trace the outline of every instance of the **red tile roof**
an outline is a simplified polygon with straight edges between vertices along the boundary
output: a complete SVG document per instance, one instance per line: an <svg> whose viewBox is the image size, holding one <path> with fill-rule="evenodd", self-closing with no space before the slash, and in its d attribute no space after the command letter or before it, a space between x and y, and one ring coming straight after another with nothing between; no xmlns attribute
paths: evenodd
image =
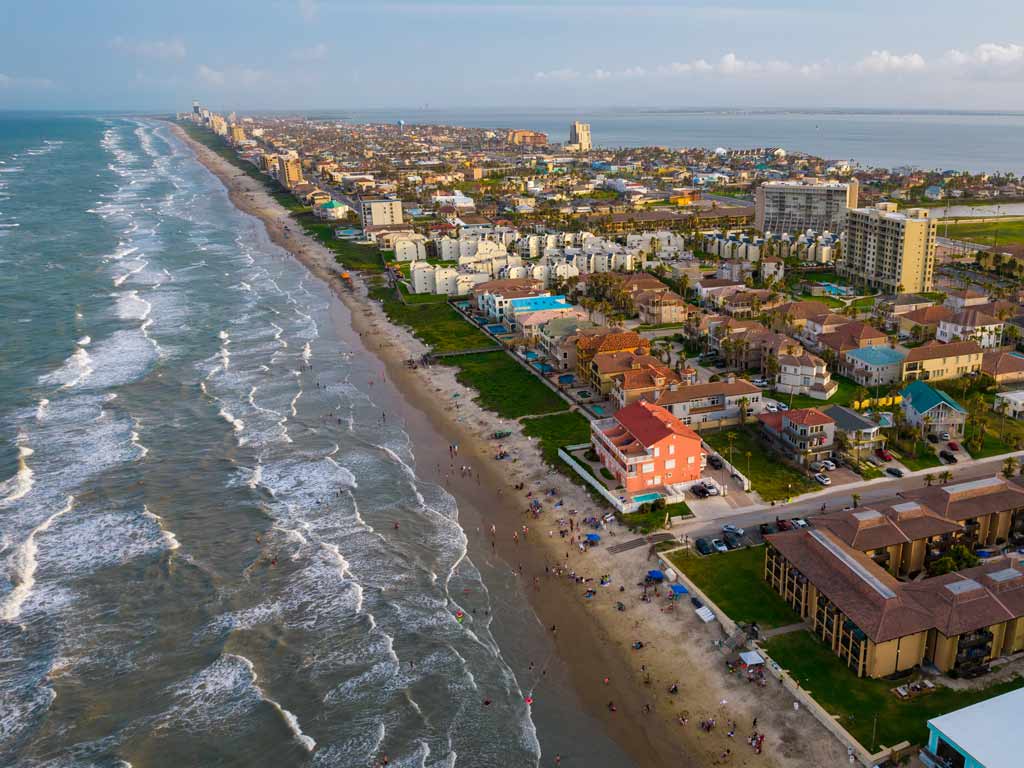
<svg viewBox="0 0 1024 768"><path fill-rule="evenodd" d="M667 437L674 435L700 441L700 437L690 428L664 408L641 399L614 414L614 419L645 447L651 447Z"/></svg>

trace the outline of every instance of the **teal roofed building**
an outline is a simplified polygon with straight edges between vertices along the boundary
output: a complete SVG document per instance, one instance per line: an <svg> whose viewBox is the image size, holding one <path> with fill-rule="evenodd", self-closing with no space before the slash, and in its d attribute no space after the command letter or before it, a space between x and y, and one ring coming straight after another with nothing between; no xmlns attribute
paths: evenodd
<svg viewBox="0 0 1024 768"><path fill-rule="evenodd" d="M898 383L901 379L901 365L906 356L905 352L881 345L848 350L844 354L844 373L862 386L868 387Z"/></svg>
<svg viewBox="0 0 1024 768"><path fill-rule="evenodd" d="M925 433L933 433L947 440L962 437L967 415L967 410L944 392L936 389L919 380L911 383L901 392L903 409L906 422L911 425L923 427Z"/></svg>

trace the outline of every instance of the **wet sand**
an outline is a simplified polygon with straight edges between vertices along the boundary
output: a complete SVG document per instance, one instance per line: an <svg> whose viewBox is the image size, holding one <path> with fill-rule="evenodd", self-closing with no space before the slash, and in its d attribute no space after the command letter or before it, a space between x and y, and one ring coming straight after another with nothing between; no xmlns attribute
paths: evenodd
<svg viewBox="0 0 1024 768"><path fill-rule="evenodd" d="M525 690L533 687L539 715L546 681L540 667L567 679L575 691L577 705L640 766L818 766L846 764L846 752L810 715L793 709L791 698L774 684L759 689L724 671L724 656L712 644L722 634L717 624L702 626L685 602L672 611L662 611L664 600L640 603L637 583L652 562L645 547L612 556L601 546L584 554L559 537L556 520L576 508L576 519L601 513L582 490L542 463L538 446L521 434L517 422L504 420L472 403L472 394L455 381L454 369L443 366L409 369L405 361L420 356L426 348L406 331L390 324L357 275L354 291L342 286L333 254L305 235L282 207L253 179L173 126L175 133L193 149L198 159L224 183L235 206L263 221L271 238L327 283L345 306L332 311L339 333L359 335L365 348L380 360L380 367L366 372L390 418L401 417L412 438L418 475L442 483L456 497L473 562L516 574L557 655L537 661L536 677L521 681ZM495 442L485 437L498 429L513 429L513 436L501 442L516 460L494 461ZM756 755L746 742L756 717L759 731L767 734L763 754ZM620 526L602 532L605 545L634 538ZM526 514L528 492L543 500L544 512L538 520ZM556 564L595 581L582 584L551 572ZM699 720L714 717L718 724L710 734L699 730ZM605 573L612 577L611 587L599 587L596 580ZM462 464L474 468L470 478L459 474ZM680 693L670 697L666 689L678 681ZM571 753L563 753L562 765L575 765ZM638 638L646 644L641 652L629 647ZM554 754L544 754L541 765L553 765ZM584 599L586 588L599 590L594 599ZM449 455L450 444L460 445L457 458ZM735 735L728 736L728 721L736 721ZM559 489L556 497L542 495L547 488ZM628 606L624 613L614 607L619 599ZM677 720L682 713L689 717L684 726ZM607 702L615 701L616 711L610 713Z"/></svg>

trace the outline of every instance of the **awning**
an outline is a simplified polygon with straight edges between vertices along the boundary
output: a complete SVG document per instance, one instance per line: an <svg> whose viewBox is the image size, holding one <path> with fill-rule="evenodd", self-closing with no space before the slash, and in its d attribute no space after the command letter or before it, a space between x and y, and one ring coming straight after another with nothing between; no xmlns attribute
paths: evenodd
<svg viewBox="0 0 1024 768"><path fill-rule="evenodd" d="M600 535L594 533L590 533L585 535L588 542L597 542L601 540Z"/></svg>
<svg viewBox="0 0 1024 768"><path fill-rule="evenodd" d="M706 605L696 610L696 615L705 623L709 623L715 620L715 615Z"/></svg>
<svg viewBox="0 0 1024 768"><path fill-rule="evenodd" d="M765 663L763 658L757 651L746 651L740 653L740 659L743 664L747 666L753 666L762 665Z"/></svg>
<svg viewBox="0 0 1024 768"><path fill-rule="evenodd" d="M648 578L655 581L660 581L664 580L664 575L662 571L658 570L649 570L647 574Z"/></svg>
<svg viewBox="0 0 1024 768"><path fill-rule="evenodd" d="M679 595L688 594L688 590L685 586L677 584L671 585L671 589L674 594Z"/></svg>

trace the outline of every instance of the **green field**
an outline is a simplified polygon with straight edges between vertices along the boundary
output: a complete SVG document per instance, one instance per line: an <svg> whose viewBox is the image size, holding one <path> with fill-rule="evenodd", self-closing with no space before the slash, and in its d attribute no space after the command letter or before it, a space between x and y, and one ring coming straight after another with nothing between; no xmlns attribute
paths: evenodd
<svg viewBox="0 0 1024 768"><path fill-rule="evenodd" d="M479 394L475 402L505 418L519 418L524 416L550 413L565 410L569 406L558 395L503 351L444 358L442 363L458 368L457 378L460 383L476 390ZM433 309L433 305L426 305L427 308Z"/></svg>
<svg viewBox="0 0 1024 768"><path fill-rule="evenodd" d="M530 418L524 418L521 422L524 435L540 440L542 457L547 464L562 474L575 484L586 489L596 504L604 507L608 506L607 500L588 484L566 463L558 455L558 449L565 446L582 444L590 441L590 421L579 413L566 411L545 416ZM587 462L580 462L582 466L594 477Z"/></svg>
<svg viewBox="0 0 1024 768"><path fill-rule="evenodd" d="M1024 244L1024 218L1018 217L1008 217L1006 221L972 223L968 222L952 223L948 224L948 235L946 224L939 222L938 231L941 236L968 241L988 246L1019 244Z"/></svg>
<svg viewBox="0 0 1024 768"><path fill-rule="evenodd" d="M943 466L942 463L931 444L925 441L917 440L914 450L904 450L901 448L897 449L900 453L900 462L910 470L914 471Z"/></svg>
<svg viewBox="0 0 1024 768"><path fill-rule="evenodd" d="M725 458L729 458L728 434L734 434L733 457L735 466L750 479L754 490L767 502L784 500L790 497L822 489L820 485L799 471L779 461L771 449L757 437L757 426L747 426L702 435L705 441ZM749 465L746 457L747 451L751 454Z"/></svg>
<svg viewBox="0 0 1024 768"><path fill-rule="evenodd" d="M764 546L756 546L724 553L701 556L693 552L679 551L667 556L677 569L686 574L697 587L734 621L748 623L756 622L763 629L793 624L799 621L799 617L769 585L764 579Z"/></svg>
<svg viewBox="0 0 1024 768"><path fill-rule="evenodd" d="M859 386L856 382L839 375L833 375L832 379L837 385L837 389L834 395L828 400L819 400L806 395L798 395L783 393L769 392L765 393L774 399L787 405L791 408L816 408L820 409L832 405L839 405L848 406L855 400L854 395Z"/></svg>
<svg viewBox="0 0 1024 768"><path fill-rule="evenodd" d="M431 303L407 305L401 302L390 288L379 286L370 290L371 297L382 301L387 315L392 322L408 328L435 352L451 352L491 347L495 343L481 331L466 321L456 310L446 303Z"/></svg>
<svg viewBox="0 0 1024 768"><path fill-rule="evenodd" d="M785 669L830 713L872 753L879 746L892 746L905 740L918 745L925 745L928 735L926 721L931 718L1024 686L1024 679L1019 678L978 690L956 690L940 687L934 692L909 701L899 700L890 690L905 681L860 679L833 653L808 631L800 631L772 638L765 643L768 654Z"/></svg>

